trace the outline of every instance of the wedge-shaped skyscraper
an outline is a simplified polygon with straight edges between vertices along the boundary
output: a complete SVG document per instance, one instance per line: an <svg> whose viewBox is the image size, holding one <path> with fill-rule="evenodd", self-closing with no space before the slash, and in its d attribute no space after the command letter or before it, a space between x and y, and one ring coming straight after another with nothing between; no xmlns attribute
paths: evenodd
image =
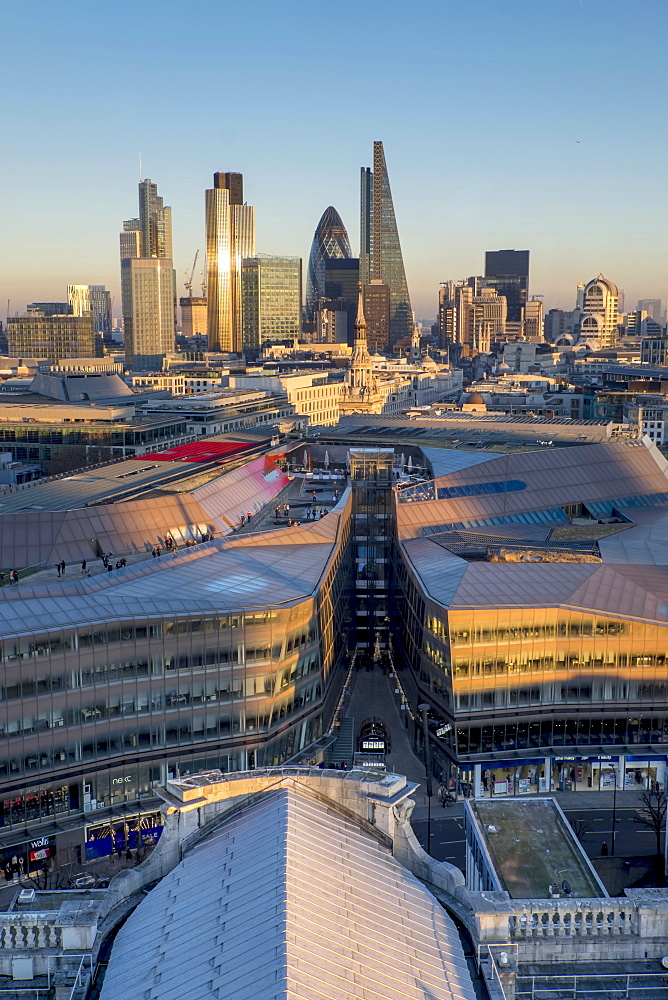
<svg viewBox="0 0 668 1000"><path fill-rule="evenodd" d="M392 347L397 341L411 336L413 327L412 312L382 141L375 141L374 146L373 169L363 167L361 171L361 218L360 279L363 286L373 283L387 285L389 292L388 346Z"/></svg>

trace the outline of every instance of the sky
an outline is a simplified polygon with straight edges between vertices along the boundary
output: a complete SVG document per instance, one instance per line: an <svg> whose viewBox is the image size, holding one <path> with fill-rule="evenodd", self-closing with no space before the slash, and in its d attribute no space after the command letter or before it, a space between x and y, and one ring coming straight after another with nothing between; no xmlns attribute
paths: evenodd
<svg viewBox="0 0 668 1000"><path fill-rule="evenodd" d="M668 4L663 0L423 0L417 3L365 0L213 3L208 0L100 0L95 4L74 0L25 0L3 8L3 182L0 186L0 317L22 311L28 301L65 300L67 283L105 284L115 297L114 315L120 315L118 236L124 219L136 216L139 161L173 211L175 265L180 295L197 249L204 254L204 193L217 169L243 172L246 200L256 208L256 251L307 257L315 225L329 203L339 210L357 254L359 237L359 167L371 165L373 140L383 140L412 302L417 319L436 315L439 282L483 273L485 249L531 249L530 294L543 294L546 307L574 307L576 284L604 272L625 291L627 309L640 298L668 296L664 246L668 223L665 191Z"/></svg>

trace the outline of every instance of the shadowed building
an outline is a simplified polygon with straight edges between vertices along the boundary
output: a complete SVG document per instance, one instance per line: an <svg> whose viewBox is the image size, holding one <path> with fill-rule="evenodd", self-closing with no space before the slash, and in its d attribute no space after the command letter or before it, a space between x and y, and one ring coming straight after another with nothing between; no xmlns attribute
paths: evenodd
<svg viewBox="0 0 668 1000"><path fill-rule="evenodd" d="M496 290L498 295L506 298L507 304L507 320L511 323L522 323L524 316L524 309L527 303L529 275L529 260L530 252L526 250L501 250L485 252L485 283Z"/></svg>
<svg viewBox="0 0 668 1000"><path fill-rule="evenodd" d="M376 141L374 145L373 168L361 168L361 219L360 280L365 289L372 281L384 283L389 289L389 318L388 341L382 348L392 347L398 341L411 337L413 326L411 306L382 142Z"/></svg>
<svg viewBox="0 0 668 1000"><path fill-rule="evenodd" d="M334 305L328 300L342 298L344 291L326 287L333 279L327 272L329 265L341 263L344 267L348 259L356 262L352 255L348 235L339 214L333 206L329 206L323 214L316 228L311 247L307 272L306 299L306 319L309 324L317 323L316 314L320 309L341 309L340 304ZM355 288L354 301L357 293Z"/></svg>

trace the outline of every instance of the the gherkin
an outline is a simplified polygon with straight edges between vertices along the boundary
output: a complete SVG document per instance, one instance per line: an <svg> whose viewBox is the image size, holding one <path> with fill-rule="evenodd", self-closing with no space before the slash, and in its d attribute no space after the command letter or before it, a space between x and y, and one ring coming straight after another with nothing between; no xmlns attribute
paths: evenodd
<svg viewBox="0 0 668 1000"><path fill-rule="evenodd" d="M334 207L329 206L323 214L314 233L309 260L307 278L306 301L307 314L310 319L317 308L319 299L325 297L325 275L326 261L334 259L346 259L352 257L348 234L338 213Z"/></svg>

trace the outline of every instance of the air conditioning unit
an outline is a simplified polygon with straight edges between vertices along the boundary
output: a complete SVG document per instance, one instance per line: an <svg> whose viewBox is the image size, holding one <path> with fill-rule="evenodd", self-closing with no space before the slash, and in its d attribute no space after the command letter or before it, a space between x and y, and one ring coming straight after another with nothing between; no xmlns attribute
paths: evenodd
<svg viewBox="0 0 668 1000"><path fill-rule="evenodd" d="M20 891L18 898L18 904L30 904L34 902L36 894L36 890L33 888L27 888Z"/></svg>

